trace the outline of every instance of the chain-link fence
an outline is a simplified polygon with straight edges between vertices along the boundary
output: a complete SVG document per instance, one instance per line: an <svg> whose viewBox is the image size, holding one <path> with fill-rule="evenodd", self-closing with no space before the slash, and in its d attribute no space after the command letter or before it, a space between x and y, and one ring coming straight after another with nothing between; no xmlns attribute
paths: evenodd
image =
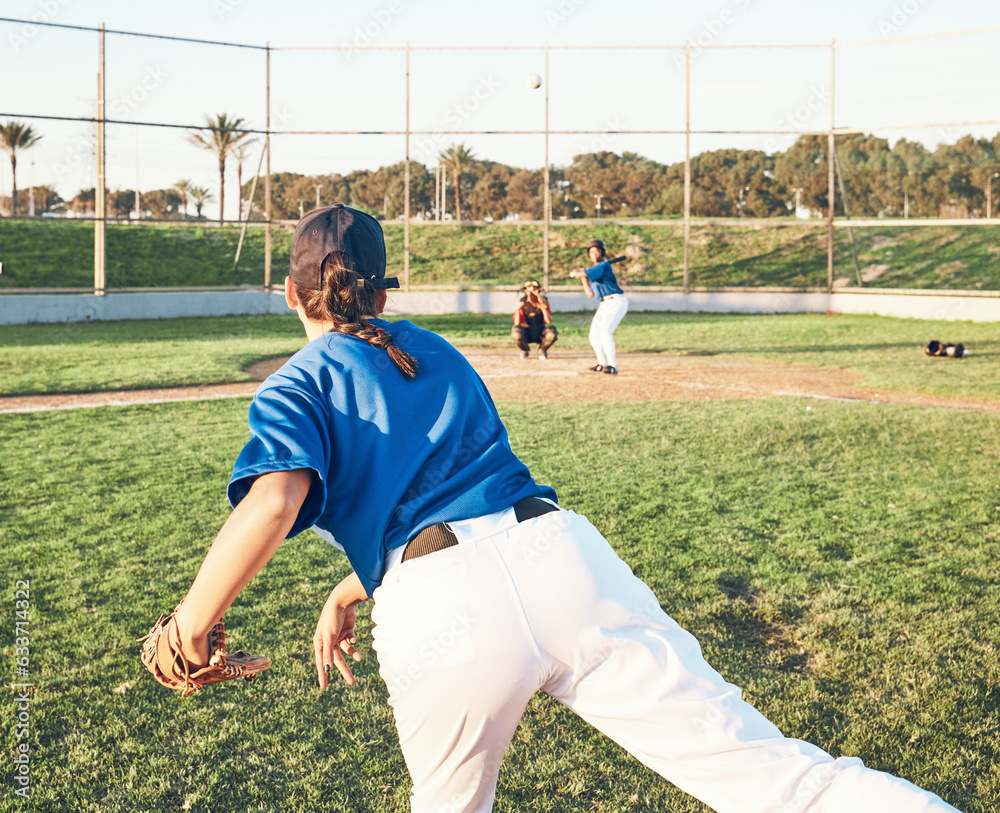
<svg viewBox="0 0 1000 813"><path fill-rule="evenodd" d="M291 48L215 43L55 25L45 26L45 54L69 50L74 38L99 36L100 98L74 73L61 109L40 112L26 104L0 112L0 118L30 125L50 152L44 167L25 163L39 147L20 151L17 206L0 179L0 291L261 287L277 281L286 264L294 219L313 206L342 200L382 218L393 270L407 286L516 285L531 275L558 287L595 235L628 259L623 274L631 285L674 288L873 288L1000 290L1000 225L995 226L994 187L1000 179L1000 76L981 69L995 52L1000 27L958 34L795 46L724 46L715 40L646 47L519 46L506 49L358 46ZM315 102L315 85L300 79L326 75L333 69L369 79L338 85L337 115ZM226 72L197 94L177 92L197 84L204 53L226 50ZM253 102L257 117L206 113L228 103L222 88ZM925 58L946 41L968 61ZM943 122L922 121L928 100L951 117ZM892 86L884 64L895 61L909 65ZM6 32L24 32L25 20L0 19ZM543 88L526 90L523 79L537 72ZM214 160L220 163L215 181L204 170Z"/></svg>

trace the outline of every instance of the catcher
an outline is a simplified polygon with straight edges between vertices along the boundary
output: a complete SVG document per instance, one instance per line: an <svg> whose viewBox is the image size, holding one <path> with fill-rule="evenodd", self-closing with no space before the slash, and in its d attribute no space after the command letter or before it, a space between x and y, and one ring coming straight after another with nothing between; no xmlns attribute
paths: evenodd
<svg viewBox="0 0 1000 813"><path fill-rule="evenodd" d="M530 352L529 343L539 343L538 357L541 361L547 359L547 353L558 337L558 332L552 321L551 310L545 293L538 281L533 279L524 283L518 295L518 306L513 315L513 326L511 330L511 336L520 351L522 359L528 359Z"/></svg>
<svg viewBox="0 0 1000 813"><path fill-rule="evenodd" d="M855 757L835 757L806 742L786 737L704 661L697 641L666 614L657 599L585 517L559 506L554 489L537 483L515 453L487 388L465 358L446 340L407 321L387 322L377 318L386 306L386 254L382 232L375 219L340 204L310 211L298 222L284 296L301 320L309 343L258 388L249 410L250 437L235 463L227 493L234 508L209 551L183 603L156 639L167 655L166 674L182 663L176 687L188 686L219 642L211 633L228 607L285 540L311 527L347 555L354 572L331 589L312 639L319 686L325 689L333 669L353 685L349 661L362 661L355 634L356 605L373 598L373 642L411 781L413 813L486 813L492 809L501 762L530 699L539 690L560 701L682 789L725 813L944 813L955 808L904 780L867 768Z"/></svg>

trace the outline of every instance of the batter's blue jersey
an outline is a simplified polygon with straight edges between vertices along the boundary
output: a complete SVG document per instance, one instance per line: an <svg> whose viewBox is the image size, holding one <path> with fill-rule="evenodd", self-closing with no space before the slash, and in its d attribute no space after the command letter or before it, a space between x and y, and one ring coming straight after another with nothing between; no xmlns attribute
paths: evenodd
<svg viewBox="0 0 1000 813"><path fill-rule="evenodd" d="M475 518L501 510L528 496L556 499L553 489L535 484L526 466L511 452L508 436L485 385L463 356L441 337L406 322L373 321L392 335L396 344L415 358L420 366L413 380L404 378L383 350L341 333L327 333L308 344L259 387L249 411L251 437L235 463L227 494L234 507L246 496L254 479L264 473L304 468L315 471L312 488L288 537L314 525L343 548L370 597L383 578L386 554L434 523Z"/></svg>
<svg viewBox="0 0 1000 813"><path fill-rule="evenodd" d="M610 262L605 260L594 265L586 270L586 274L590 282L592 292L599 298L601 298L615 294L623 294L623 289L619 286Z"/></svg>

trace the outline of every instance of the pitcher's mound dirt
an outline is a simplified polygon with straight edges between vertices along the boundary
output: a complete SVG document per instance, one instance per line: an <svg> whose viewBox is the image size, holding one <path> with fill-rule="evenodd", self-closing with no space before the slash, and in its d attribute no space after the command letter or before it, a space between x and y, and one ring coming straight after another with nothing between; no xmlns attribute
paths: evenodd
<svg viewBox="0 0 1000 813"><path fill-rule="evenodd" d="M546 361L533 356L526 360L520 359L516 350L492 347L460 347L461 351L484 379L494 399L528 402L593 402L730 399L786 395L947 407L1000 412L1000 402L870 390L859 387L860 375L838 369L786 362L758 361L721 356L681 356L662 353L623 353L619 355L619 374L615 376L592 372L588 368L596 362L590 352L554 350ZM247 371L261 380L279 367L284 358L254 364Z"/></svg>
<svg viewBox="0 0 1000 813"><path fill-rule="evenodd" d="M587 370L594 362L592 354L581 351L557 350L545 362L534 356L524 361L508 347L461 347L461 351L482 376L495 400L530 402L595 402L734 399L789 395L919 405L992 412L1000 412L1000 401L991 401L861 389L858 375L837 369L784 362L748 360L722 356L680 356L663 353L620 353L618 375L612 376ZM255 382L149 390L0 398L0 411L33 411L81 407L251 396L260 381L283 364L286 358L261 361L246 369Z"/></svg>

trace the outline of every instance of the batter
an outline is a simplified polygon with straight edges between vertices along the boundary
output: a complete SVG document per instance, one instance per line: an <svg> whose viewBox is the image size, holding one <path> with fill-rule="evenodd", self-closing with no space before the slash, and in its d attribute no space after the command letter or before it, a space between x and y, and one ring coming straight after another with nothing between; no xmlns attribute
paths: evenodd
<svg viewBox="0 0 1000 813"><path fill-rule="evenodd" d="M588 255L593 265L586 269L579 268L571 271L570 276L581 280L585 293L589 298L598 297L600 303L591 325L589 340L595 352L597 363L591 370L613 375L618 373L615 341L613 333L628 311L628 302L612 268L612 262L621 258L610 260L603 241L595 239L588 245Z"/></svg>
<svg viewBox="0 0 1000 813"><path fill-rule="evenodd" d="M486 387L461 355L441 338L404 321L391 324L376 318L386 304L385 248L378 222L360 212L338 205L310 211L296 227L284 296L303 324L309 344L260 386L250 409L251 438L236 461L228 491L233 508L176 615L184 655L196 666L207 659L207 632L286 538L312 526L345 552L355 572L333 588L320 614L313 641L319 685L325 688L332 669L353 685L349 661L361 661L355 634L356 606L372 597L373 640L412 783L412 811L457 813L492 810L500 762L530 698L537 690L550 694L626 748L645 764L716 810L735 813L926 813L955 810L938 797L894 776L866 769L858 758L834 758L813 744L785 737L704 661L697 641L664 613L655 595L633 573L586 518L559 506L553 489L537 483L515 455Z"/></svg>

